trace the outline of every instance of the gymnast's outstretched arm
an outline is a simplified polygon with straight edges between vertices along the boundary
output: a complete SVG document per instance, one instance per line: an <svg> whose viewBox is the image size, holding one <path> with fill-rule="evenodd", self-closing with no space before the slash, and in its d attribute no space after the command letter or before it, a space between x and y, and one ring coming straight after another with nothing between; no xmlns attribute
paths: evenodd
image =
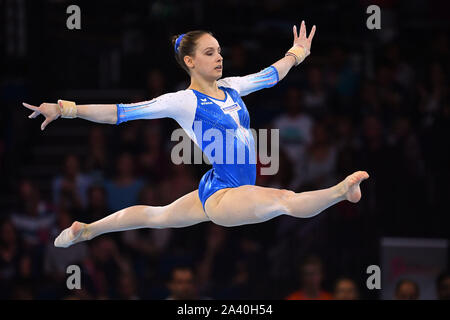
<svg viewBox="0 0 450 320"><path fill-rule="evenodd" d="M77 117L88 120L93 122L102 123L115 124L117 121L117 106L114 104L90 104L88 105L77 105L76 107ZM34 112L28 117L32 119L42 114L45 118L44 122L41 125L41 130L44 130L47 125L51 122L61 117L62 113L60 106L56 103L43 103L38 107L24 102L23 105Z"/></svg>
<svg viewBox="0 0 450 320"><path fill-rule="evenodd" d="M60 117L65 118L80 118L94 122L110 124L119 124L126 121L141 119L152 119L169 117L176 118L175 115L179 113L178 108L186 98L182 92L173 92L164 94L151 100L137 103L123 104L95 104L77 105L72 101L58 100L58 103L42 103L39 107L31 105L27 103L22 103L26 107L34 112L28 118L35 118L41 114L46 118L41 125L41 130L44 130L47 125Z"/></svg>

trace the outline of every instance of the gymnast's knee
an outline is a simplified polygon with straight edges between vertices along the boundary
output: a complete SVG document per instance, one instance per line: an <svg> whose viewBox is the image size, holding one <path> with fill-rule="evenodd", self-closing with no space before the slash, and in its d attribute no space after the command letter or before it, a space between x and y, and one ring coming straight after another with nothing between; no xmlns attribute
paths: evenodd
<svg viewBox="0 0 450 320"><path fill-rule="evenodd" d="M172 222L168 220L172 217L169 213L171 209L170 204L165 206L146 206L145 211L145 223L146 227L156 229L160 229L164 228L171 227Z"/></svg>
<svg viewBox="0 0 450 320"><path fill-rule="evenodd" d="M280 210L282 214L290 215L292 210L291 206L291 202L290 200L294 197L296 193L293 191L285 189L280 189L277 195L277 202L278 202L280 206Z"/></svg>

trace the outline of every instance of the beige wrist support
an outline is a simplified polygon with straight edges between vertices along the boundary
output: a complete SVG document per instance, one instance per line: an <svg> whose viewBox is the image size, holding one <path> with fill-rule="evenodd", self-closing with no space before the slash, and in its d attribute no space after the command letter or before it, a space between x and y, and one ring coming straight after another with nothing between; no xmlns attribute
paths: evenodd
<svg viewBox="0 0 450 320"><path fill-rule="evenodd" d="M303 47L304 46L295 45L293 47L289 49L285 55L286 56L290 55L295 57L296 61L295 66L298 66L310 53L311 52Z"/></svg>
<svg viewBox="0 0 450 320"><path fill-rule="evenodd" d="M75 102L63 100L58 100L58 105L60 109L62 118L76 118L77 116L77 108Z"/></svg>

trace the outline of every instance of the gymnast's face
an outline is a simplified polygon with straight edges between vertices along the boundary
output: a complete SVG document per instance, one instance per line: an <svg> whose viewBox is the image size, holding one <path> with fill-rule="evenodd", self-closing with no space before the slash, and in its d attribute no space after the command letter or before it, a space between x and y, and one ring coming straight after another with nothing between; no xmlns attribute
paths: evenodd
<svg viewBox="0 0 450 320"><path fill-rule="evenodd" d="M197 45L195 51L195 53L193 57L188 56L184 57L186 65L190 68L191 72L191 77L199 76L205 79L210 80L216 80L220 79L222 75L223 59L221 55L221 50L220 46L218 42L214 37L209 34L205 34L197 40Z"/></svg>

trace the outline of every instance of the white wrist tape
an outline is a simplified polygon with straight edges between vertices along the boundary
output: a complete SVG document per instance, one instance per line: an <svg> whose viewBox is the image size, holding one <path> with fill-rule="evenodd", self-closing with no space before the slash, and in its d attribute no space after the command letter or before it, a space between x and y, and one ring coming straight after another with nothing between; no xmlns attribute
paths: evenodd
<svg viewBox="0 0 450 320"><path fill-rule="evenodd" d="M75 102L63 100L58 100L58 105L60 109L62 118L76 118L77 116L77 108Z"/></svg>

